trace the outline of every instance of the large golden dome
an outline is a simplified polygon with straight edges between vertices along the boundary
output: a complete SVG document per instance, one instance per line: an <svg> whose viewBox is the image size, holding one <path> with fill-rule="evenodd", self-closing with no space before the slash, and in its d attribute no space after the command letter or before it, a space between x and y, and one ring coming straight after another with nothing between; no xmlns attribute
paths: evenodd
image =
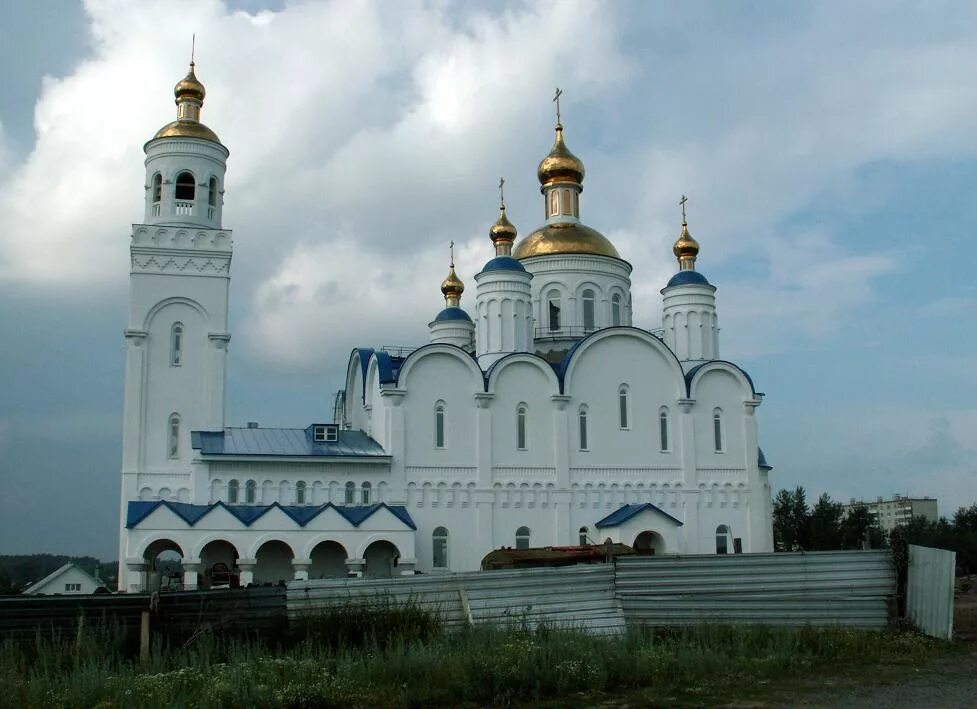
<svg viewBox="0 0 977 709"><path fill-rule="evenodd" d="M514 249L513 258L524 259L537 256L560 254L585 254L605 256L620 259L620 255L612 243L604 236L597 231L580 223L568 222L559 222L541 227L522 240Z"/></svg>
<svg viewBox="0 0 977 709"><path fill-rule="evenodd" d="M220 139L210 128L203 124L195 121L178 120L170 123L161 128L154 136L153 140L160 138L171 137L185 137L202 139L220 143Z"/></svg>
<svg viewBox="0 0 977 709"><path fill-rule="evenodd" d="M537 173L539 181L543 187L556 182L563 182L582 183L585 173L584 165L581 160L571 153L564 142L562 125L558 123L556 127L556 137L555 142L550 152L539 164Z"/></svg>

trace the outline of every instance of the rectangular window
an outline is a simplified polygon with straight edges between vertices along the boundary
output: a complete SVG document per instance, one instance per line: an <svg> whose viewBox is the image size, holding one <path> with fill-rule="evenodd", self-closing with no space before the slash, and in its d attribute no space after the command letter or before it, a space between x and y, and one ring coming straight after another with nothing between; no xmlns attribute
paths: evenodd
<svg viewBox="0 0 977 709"><path fill-rule="evenodd" d="M65 592L76 592L81 590L81 583L65 583Z"/></svg>
<svg viewBox="0 0 977 709"><path fill-rule="evenodd" d="M445 444L445 430L444 411L440 409L436 411L435 424L435 448L444 448Z"/></svg>
<svg viewBox="0 0 977 709"><path fill-rule="evenodd" d="M579 417L579 429L580 449L585 451L588 450L588 443L587 418L586 414L581 414Z"/></svg>
<svg viewBox="0 0 977 709"><path fill-rule="evenodd" d="M338 439L338 428L334 426L327 426L325 430L325 442L336 442Z"/></svg>
<svg viewBox="0 0 977 709"><path fill-rule="evenodd" d="M628 397L626 392L622 391L619 395L619 421L621 429L628 429Z"/></svg>
<svg viewBox="0 0 977 709"><path fill-rule="evenodd" d="M517 415L517 448L524 451L527 447L526 424L526 415L525 411L520 410Z"/></svg>
<svg viewBox="0 0 977 709"><path fill-rule="evenodd" d="M571 215L572 209L571 198L571 194L569 189L562 189L562 206L561 213L564 215Z"/></svg>
<svg viewBox="0 0 977 709"><path fill-rule="evenodd" d="M725 534L716 534L716 554L728 554L727 537Z"/></svg>
<svg viewBox="0 0 977 709"><path fill-rule="evenodd" d="M715 452L723 452L722 429L721 417L717 413L714 417L714 446Z"/></svg>
<svg viewBox="0 0 977 709"><path fill-rule="evenodd" d="M559 301L549 300L549 327L550 331L556 331L560 329L560 310Z"/></svg>
<svg viewBox="0 0 977 709"><path fill-rule="evenodd" d="M660 417L660 437L661 451L665 452L669 450L668 431L668 420L666 415L662 414Z"/></svg>
<svg viewBox="0 0 977 709"><path fill-rule="evenodd" d="M314 440L317 442L326 442L326 426L314 426Z"/></svg>
<svg viewBox="0 0 977 709"><path fill-rule="evenodd" d="M433 564L434 568L448 568L447 557L447 538L441 537L434 537L433 542Z"/></svg>

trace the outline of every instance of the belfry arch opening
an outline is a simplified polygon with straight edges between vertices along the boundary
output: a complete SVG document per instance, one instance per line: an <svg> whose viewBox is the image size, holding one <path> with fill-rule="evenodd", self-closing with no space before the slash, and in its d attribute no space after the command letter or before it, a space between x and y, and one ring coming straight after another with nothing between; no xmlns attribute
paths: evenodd
<svg viewBox="0 0 977 709"><path fill-rule="evenodd" d="M365 577L388 578L395 575L395 567L400 554L396 546L385 540L378 540L369 545L364 552L365 566Z"/></svg>
<svg viewBox="0 0 977 709"><path fill-rule="evenodd" d="M183 553L181 547L174 541L167 539L160 539L150 544L146 549L143 555L146 565L147 578L146 583L146 590L150 592L182 589L183 569L182 565Z"/></svg>
<svg viewBox="0 0 977 709"><path fill-rule="evenodd" d="M664 539L659 533L649 530L645 530L638 534L634 542L633 547L638 554L653 555L659 555L665 553L665 543Z"/></svg>

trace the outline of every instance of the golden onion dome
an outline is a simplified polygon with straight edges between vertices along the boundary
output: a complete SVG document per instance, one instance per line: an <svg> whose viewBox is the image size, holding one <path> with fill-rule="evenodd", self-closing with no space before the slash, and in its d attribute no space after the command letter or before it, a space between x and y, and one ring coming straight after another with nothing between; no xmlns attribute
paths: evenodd
<svg viewBox="0 0 977 709"><path fill-rule="evenodd" d="M181 99L190 98L203 102L206 92L204 85L199 81L195 75L193 62L191 62L189 71L187 75L174 86L174 94L178 103Z"/></svg>
<svg viewBox="0 0 977 709"><path fill-rule="evenodd" d="M517 231L514 225L507 218L504 204L500 209L498 220L493 225L490 230L490 238L493 243L501 241L514 242L517 236Z"/></svg>
<svg viewBox="0 0 977 709"><path fill-rule="evenodd" d="M698 243L691 235L688 230L687 224L683 223L682 231L679 237L673 245L673 252L679 261L689 261L694 263L700 248Z"/></svg>
<svg viewBox="0 0 977 709"><path fill-rule="evenodd" d="M537 173L539 181L543 187L555 182L571 182L579 184L584 180L585 170L582 161L570 152L564 141L563 134L563 127L559 122L556 126L556 137L554 145L550 152L539 164Z"/></svg>
<svg viewBox="0 0 977 709"><path fill-rule="evenodd" d="M219 137L208 126L196 121L177 120L170 123L161 128L154 136L153 140L160 138L173 137L185 137L202 139L220 143Z"/></svg>
<svg viewBox="0 0 977 709"><path fill-rule="evenodd" d="M448 276L444 280L441 285L441 291L446 298L454 297L459 299L465 288L464 285L457 275L453 263L450 268Z"/></svg>
<svg viewBox="0 0 977 709"><path fill-rule="evenodd" d="M620 255L612 243L604 236L597 231L580 223L568 222L558 222L541 227L518 243L513 252L513 258L524 259L536 256L559 254L584 254L604 256L620 259Z"/></svg>

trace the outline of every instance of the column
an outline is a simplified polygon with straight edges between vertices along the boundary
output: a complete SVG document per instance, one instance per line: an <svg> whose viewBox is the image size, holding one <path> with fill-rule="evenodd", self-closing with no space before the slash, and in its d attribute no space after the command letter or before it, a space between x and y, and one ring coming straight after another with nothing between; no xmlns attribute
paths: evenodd
<svg viewBox="0 0 977 709"><path fill-rule="evenodd" d="M236 565L239 571L239 583L241 587L246 587L254 583L254 571L256 564L256 559L240 558L236 561Z"/></svg>
<svg viewBox="0 0 977 709"><path fill-rule="evenodd" d="M492 485L492 469L493 465L492 452L492 426L490 406L495 394L481 393L474 394L476 409L476 436L477 486L481 489L489 489Z"/></svg>
<svg viewBox="0 0 977 709"><path fill-rule="evenodd" d="M554 436L554 461L556 469L556 489L569 489L570 485L569 460L569 433L566 407L570 399L568 395L551 395L551 399L554 404L553 416Z"/></svg>
<svg viewBox="0 0 977 709"><path fill-rule="evenodd" d="M404 410L401 406L407 391L390 388L381 388L380 394L387 421L387 434L388 440L386 446L387 451L392 457L390 465L390 473L388 493L391 504L406 504L406 488L407 484L405 467L406 429ZM339 494L344 494L344 490L339 490Z"/></svg>
<svg viewBox="0 0 977 709"><path fill-rule="evenodd" d="M680 456L680 463L683 469L682 481L684 489L695 489L699 483L696 468L696 459L694 421L692 412L695 401L691 399L677 399L677 414L674 419L673 435L677 434L674 449Z"/></svg>
<svg viewBox="0 0 977 709"><path fill-rule="evenodd" d="M292 563L294 575L294 580L299 581L308 581L312 563L311 559L305 558L293 558Z"/></svg>
<svg viewBox="0 0 977 709"><path fill-rule="evenodd" d="M353 577L360 578L364 576L365 566L366 562L364 558L349 558L345 561L349 575Z"/></svg>
<svg viewBox="0 0 977 709"><path fill-rule="evenodd" d="M126 558L125 564L130 576L129 586L126 590L130 592L143 592L146 588L146 580L147 564L145 559L141 558Z"/></svg>
<svg viewBox="0 0 977 709"><path fill-rule="evenodd" d="M227 346L231 336L227 333L209 333L208 336L210 344L209 363L210 368L207 387L208 391L208 418L207 425L213 430L219 430L223 428L224 418L226 367Z"/></svg>
<svg viewBox="0 0 977 709"><path fill-rule="evenodd" d="M407 559L401 557L398 561L396 569L400 576L411 576L415 574L415 569L417 560L413 558Z"/></svg>
<svg viewBox="0 0 977 709"><path fill-rule="evenodd" d="M185 559L182 563L183 573L183 590L196 590L198 587L198 581L201 564L200 560L189 560Z"/></svg>
<svg viewBox="0 0 977 709"><path fill-rule="evenodd" d="M494 541L494 512L495 492L491 490L479 490L474 493L475 511L476 516L475 523L475 540L474 549L469 550L470 555L465 564L464 570L480 570L481 559L495 548Z"/></svg>
<svg viewBox="0 0 977 709"><path fill-rule="evenodd" d="M571 527L572 509L572 492L565 490L560 490L552 493L551 498L554 508L554 516L556 531L554 543L558 545L577 545L579 540L575 530Z"/></svg>

